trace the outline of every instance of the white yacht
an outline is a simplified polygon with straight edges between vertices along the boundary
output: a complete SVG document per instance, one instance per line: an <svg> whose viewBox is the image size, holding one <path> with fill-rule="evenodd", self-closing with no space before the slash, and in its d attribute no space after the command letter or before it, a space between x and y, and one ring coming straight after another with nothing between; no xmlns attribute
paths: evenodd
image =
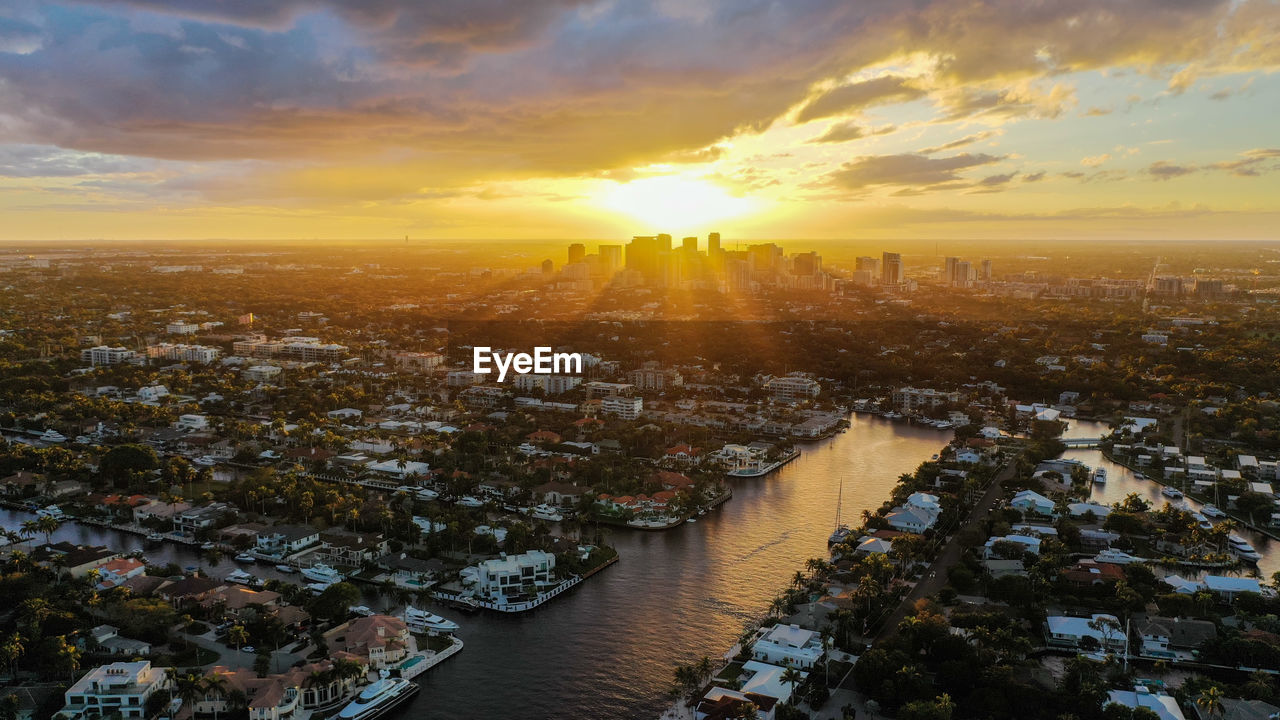
<svg viewBox="0 0 1280 720"><path fill-rule="evenodd" d="M203 455L192 460L193 464L204 467L212 467L217 464L217 459L208 455Z"/></svg>
<svg viewBox="0 0 1280 720"><path fill-rule="evenodd" d="M472 496L464 496L457 501L457 504L464 507L479 508L483 506L484 502L481 500Z"/></svg>
<svg viewBox="0 0 1280 720"><path fill-rule="evenodd" d="M436 615L425 610L421 610L409 605L405 610L403 618L410 630L414 632L436 632L451 633L456 631L460 628L457 623Z"/></svg>
<svg viewBox="0 0 1280 720"><path fill-rule="evenodd" d="M374 720L381 717L410 699L418 692L419 686L406 679L385 677L364 688L360 694L340 711L335 717L341 720Z"/></svg>
<svg viewBox="0 0 1280 720"><path fill-rule="evenodd" d="M1182 492L1174 488L1166 486L1161 489L1161 494L1172 499L1180 499L1184 497Z"/></svg>
<svg viewBox="0 0 1280 720"><path fill-rule="evenodd" d="M1201 511L1206 517L1218 519L1227 517L1226 513L1221 510L1214 505L1210 504L1205 504Z"/></svg>
<svg viewBox="0 0 1280 720"><path fill-rule="evenodd" d="M555 522L563 521L563 515L554 507L544 503L531 508L529 512L530 516L535 518Z"/></svg>
<svg viewBox="0 0 1280 720"><path fill-rule="evenodd" d="M61 443L65 442L67 438L62 434L52 429L46 429L38 438L39 441L50 443Z"/></svg>
<svg viewBox="0 0 1280 720"><path fill-rule="evenodd" d="M1203 530L1210 530L1213 526L1206 516L1200 512L1190 512L1192 518L1196 521L1199 528Z"/></svg>
<svg viewBox="0 0 1280 720"><path fill-rule="evenodd" d="M349 607L349 611L356 614L364 617L368 617L376 614L375 611L368 607L363 605L358 605Z"/></svg>
<svg viewBox="0 0 1280 720"><path fill-rule="evenodd" d="M831 533L828 539L828 546L830 547L844 542L849 538L853 531L847 525L841 524Z"/></svg>
<svg viewBox="0 0 1280 720"><path fill-rule="evenodd" d="M44 517L50 517L59 521L65 520L67 516L63 510L56 505L49 505L36 511L37 516Z"/></svg>
<svg viewBox="0 0 1280 720"><path fill-rule="evenodd" d="M247 553L241 553L233 557L236 562L247 563L252 563L256 562L256 557Z"/></svg>
<svg viewBox="0 0 1280 720"><path fill-rule="evenodd" d="M277 571L282 573L291 574L297 572L296 568L290 565L284 564L277 564L275 567Z"/></svg>
<svg viewBox="0 0 1280 720"><path fill-rule="evenodd" d="M339 582L345 579L343 575L335 569L323 563L317 563L309 567L302 569L301 574L307 579L319 583L328 585Z"/></svg>
<svg viewBox="0 0 1280 720"><path fill-rule="evenodd" d="M1106 469L1102 467L1097 467L1092 474L1092 482L1100 484L1105 484L1107 480L1107 473Z"/></svg>
<svg viewBox="0 0 1280 720"><path fill-rule="evenodd" d="M1136 557L1119 550L1108 548L1098 553L1094 558L1096 562L1124 565L1144 562L1143 558Z"/></svg>
<svg viewBox="0 0 1280 720"><path fill-rule="evenodd" d="M249 586L257 586L260 582L255 576L241 569L236 569L227 575L224 580L229 583L239 584Z"/></svg>
<svg viewBox="0 0 1280 720"><path fill-rule="evenodd" d="M1232 532L1228 537L1228 541L1232 552L1243 560L1256 563L1263 558L1246 539Z"/></svg>
<svg viewBox="0 0 1280 720"><path fill-rule="evenodd" d="M434 490L427 488L418 488L415 492L416 497L420 500L427 501L435 500L439 497L439 493Z"/></svg>

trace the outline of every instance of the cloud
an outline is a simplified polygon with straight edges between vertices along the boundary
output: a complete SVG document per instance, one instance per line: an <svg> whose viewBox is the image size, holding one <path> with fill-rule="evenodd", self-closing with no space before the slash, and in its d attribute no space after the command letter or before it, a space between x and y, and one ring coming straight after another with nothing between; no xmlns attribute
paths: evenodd
<svg viewBox="0 0 1280 720"><path fill-rule="evenodd" d="M1086 167L1096 167L1101 165L1108 161L1111 157L1107 152L1096 156L1087 156L1081 159L1080 164Z"/></svg>
<svg viewBox="0 0 1280 720"><path fill-rule="evenodd" d="M809 140L810 143L840 143L862 138L866 135L865 129L852 121L847 121L832 125L821 135Z"/></svg>
<svg viewBox="0 0 1280 720"><path fill-rule="evenodd" d="M1221 171L1240 177L1255 177L1280 170L1280 148L1258 148L1242 152L1234 159L1201 165L1187 164L1180 164L1168 161L1158 161L1148 166L1144 171L1149 175L1159 180L1167 180L1199 172Z"/></svg>
<svg viewBox="0 0 1280 720"><path fill-rule="evenodd" d="M990 130L972 134L937 146L929 147L916 152L927 155L935 153L964 147L983 140L1001 135L1003 131L999 130Z"/></svg>
<svg viewBox="0 0 1280 720"><path fill-rule="evenodd" d="M885 75L874 79L856 82L828 90L808 101L798 114L796 120L801 123L837 115L847 115L874 105L892 102L902 102L912 100L923 96L925 91L912 85L910 79L893 75Z"/></svg>
<svg viewBox="0 0 1280 720"><path fill-rule="evenodd" d="M969 169L999 162L1004 158L987 154L972 154L964 153L948 157L934 158L919 154L907 154L872 156L863 156L843 164L840 169L829 174L825 180L828 185L844 190L859 191L879 186L902 186L909 192L920 192L941 188L962 179L960 173Z"/></svg>

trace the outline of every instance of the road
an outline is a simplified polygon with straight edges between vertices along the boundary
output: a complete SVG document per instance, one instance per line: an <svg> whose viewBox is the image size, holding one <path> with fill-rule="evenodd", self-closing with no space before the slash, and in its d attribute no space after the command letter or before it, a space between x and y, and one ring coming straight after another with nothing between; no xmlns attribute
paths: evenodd
<svg viewBox="0 0 1280 720"><path fill-rule="evenodd" d="M899 625L909 613L914 612L915 601L935 594L948 583L948 570L960 562L965 550L955 539L960 533L971 528L979 528L997 505L1002 495L1002 482L1013 477L1017 464L1010 460L996 475L984 494L975 505L966 521L950 537L943 550L881 628L876 640L892 637L897 631Z"/></svg>

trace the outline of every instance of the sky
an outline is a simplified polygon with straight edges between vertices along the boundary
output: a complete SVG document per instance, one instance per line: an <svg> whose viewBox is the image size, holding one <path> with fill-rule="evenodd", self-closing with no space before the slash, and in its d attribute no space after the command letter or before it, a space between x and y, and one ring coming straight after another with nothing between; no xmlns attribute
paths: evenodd
<svg viewBox="0 0 1280 720"><path fill-rule="evenodd" d="M412 238L618 238L661 231L680 236L719 231L727 238L1280 239L1280 4L1272 0L407 0L5 0L0 3L0 240Z"/></svg>

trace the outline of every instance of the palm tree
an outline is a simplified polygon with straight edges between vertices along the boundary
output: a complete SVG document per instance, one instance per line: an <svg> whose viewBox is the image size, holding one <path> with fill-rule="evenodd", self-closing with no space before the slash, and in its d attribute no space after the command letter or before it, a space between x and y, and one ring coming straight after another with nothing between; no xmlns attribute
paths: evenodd
<svg viewBox="0 0 1280 720"><path fill-rule="evenodd" d="M228 631L228 640L231 641L238 651L241 647L248 639L248 635L247 631L243 625L237 624L231 627Z"/></svg>
<svg viewBox="0 0 1280 720"><path fill-rule="evenodd" d="M179 674L175 668L169 668L167 673L170 684L171 700L174 695L181 701L182 705L191 707L194 715L194 704L205 695L203 678L193 673Z"/></svg>
<svg viewBox="0 0 1280 720"><path fill-rule="evenodd" d="M15 632L10 635L0 647L0 666L16 671L17 660L25 653L25 647L23 644L23 638L20 634Z"/></svg>
<svg viewBox="0 0 1280 720"><path fill-rule="evenodd" d="M212 695L221 698L226 698L226 678L220 675L210 675L201 682L201 691L206 697ZM213 704L213 710L214 720L217 720L219 704Z"/></svg>
<svg viewBox="0 0 1280 720"><path fill-rule="evenodd" d="M52 532L56 531L60 525L59 521L51 516L45 515L38 518L34 522L34 530L45 535L46 545L50 542Z"/></svg>
<svg viewBox="0 0 1280 720"><path fill-rule="evenodd" d="M1202 709L1211 717L1215 715L1225 715L1225 707L1223 703L1223 692L1218 686L1211 686L1202 691L1195 701L1196 705Z"/></svg>
<svg viewBox="0 0 1280 720"><path fill-rule="evenodd" d="M804 678L803 674L795 668L788 666L783 672L780 677L781 682L790 685L793 698L799 684Z"/></svg>

